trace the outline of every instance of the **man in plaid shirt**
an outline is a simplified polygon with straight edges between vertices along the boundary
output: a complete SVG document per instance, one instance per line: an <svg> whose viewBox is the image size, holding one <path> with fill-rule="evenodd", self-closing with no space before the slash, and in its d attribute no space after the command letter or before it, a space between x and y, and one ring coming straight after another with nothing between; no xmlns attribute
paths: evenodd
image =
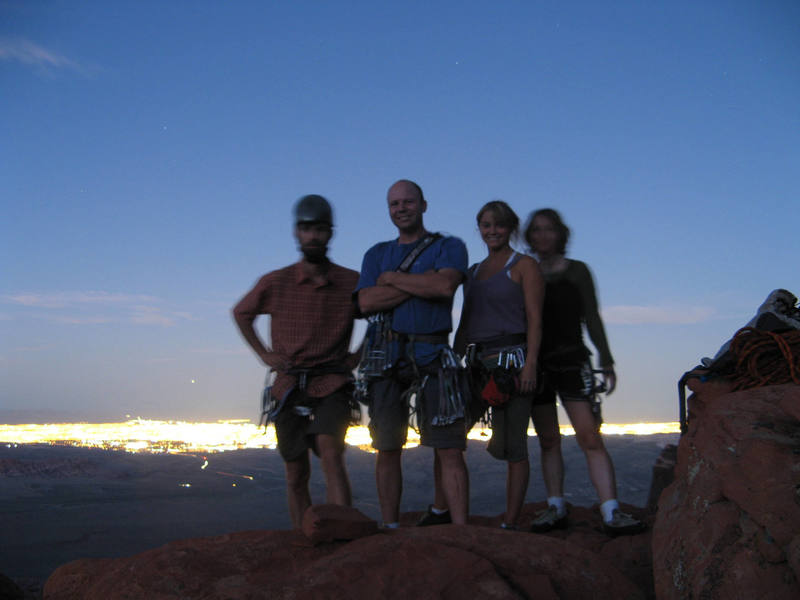
<svg viewBox="0 0 800 600"><path fill-rule="evenodd" d="M264 275L233 309L234 318L243 336L264 364L278 373L271 392L283 405L275 419L278 448L286 466L289 511L294 527L300 527L305 510L311 505L309 486L310 469L309 448L319 456L326 482L327 502L351 506L351 490L343 459L345 434L351 419L352 385L352 370L358 362L358 354L349 352L355 309L351 296L359 277L357 272L332 263L327 257L327 247L333 231L332 209L326 199L316 194L300 198L294 209L296 226L294 231L302 256L300 262ZM272 348L266 348L252 324L260 314L270 314Z"/></svg>

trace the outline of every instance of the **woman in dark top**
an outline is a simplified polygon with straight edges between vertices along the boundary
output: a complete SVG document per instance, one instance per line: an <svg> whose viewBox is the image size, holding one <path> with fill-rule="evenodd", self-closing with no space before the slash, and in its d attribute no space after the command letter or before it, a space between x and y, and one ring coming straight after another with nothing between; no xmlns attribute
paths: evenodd
<svg viewBox="0 0 800 600"><path fill-rule="evenodd" d="M616 495L616 484L613 463L604 445L597 418L592 409L594 377L588 351L583 341L584 324L598 353L607 393L612 393L616 385L614 364L600 316L591 273L585 264L565 257L569 230L555 210L542 209L532 213L525 231L525 239L538 258L545 282L542 341L539 354L540 378L531 413L541 448L541 464L548 497L548 507L536 516L532 524L532 531L543 532L566 526L567 511L563 493L564 470L556 405L558 395L575 431L578 442L586 456L590 478L598 494L606 533L613 535L639 532L645 527L640 521L620 511Z"/></svg>
<svg viewBox="0 0 800 600"><path fill-rule="evenodd" d="M463 354L467 344L475 344L476 357L486 369L496 368L497 364L509 362L509 372L517 377L516 391L494 400L502 403L492 406L492 436L487 449L496 459L507 461L507 503L503 528L515 528L526 494L529 478L527 435L531 401L535 386L537 370L537 354L540 341L542 300L544 292L544 283L536 261L513 250L510 244L512 237L518 237L519 218L504 201L492 201L483 206L477 215L479 230L489 255L481 262L472 266L464 289L464 306L454 345L457 352Z"/></svg>

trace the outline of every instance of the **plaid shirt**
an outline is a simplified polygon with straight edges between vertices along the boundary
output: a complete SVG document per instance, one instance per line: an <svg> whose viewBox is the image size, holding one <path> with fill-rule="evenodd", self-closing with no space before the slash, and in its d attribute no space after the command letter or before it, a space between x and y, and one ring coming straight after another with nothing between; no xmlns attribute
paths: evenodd
<svg viewBox="0 0 800 600"><path fill-rule="evenodd" d="M271 330L272 350L294 368L310 368L327 363L345 364L348 355L356 307L351 297L359 276L358 272L330 263L324 284L317 285L307 276L299 262L264 275L233 309L238 321L254 321L259 314L271 315ZM328 374L310 378L306 394L312 397L322 397L331 394L351 380L348 374ZM297 377L279 371L271 392L275 397L282 398L297 382Z"/></svg>

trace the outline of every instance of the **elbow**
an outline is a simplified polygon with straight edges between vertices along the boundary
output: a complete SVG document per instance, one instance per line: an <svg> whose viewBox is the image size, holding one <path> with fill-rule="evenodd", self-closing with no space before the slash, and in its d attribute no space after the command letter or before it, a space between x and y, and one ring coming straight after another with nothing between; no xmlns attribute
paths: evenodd
<svg viewBox="0 0 800 600"><path fill-rule="evenodd" d="M375 306L370 302L368 294L362 290L358 292L355 298L355 303L356 311L359 316L365 316L376 312Z"/></svg>
<svg viewBox="0 0 800 600"><path fill-rule="evenodd" d="M461 282L459 281L454 283L448 282L440 287L437 291L440 298L444 299L448 299L453 298L457 289Z"/></svg>
<svg viewBox="0 0 800 600"><path fill-rule="evenodd" d="M449 276L445 277L440 277L431 282L429 298L446 300L452 298L462 281L462 277L456 277Z"/></svg>
<svg viewBox="0 0 800 600"><path fill-rule="evenodd" d="M358 316L362 317L367 316L374 312L373 308L366 303L360 301L356 303L356 311Z"/></svg>
<svg viewBox="0 0 800 600"><path fill-rule="evenodd" d="M244 330L247 326L252 324L255 319L255 317L251 315L237 306L233 308L232 312L232 316L234 321L240 330Z"/></svg>

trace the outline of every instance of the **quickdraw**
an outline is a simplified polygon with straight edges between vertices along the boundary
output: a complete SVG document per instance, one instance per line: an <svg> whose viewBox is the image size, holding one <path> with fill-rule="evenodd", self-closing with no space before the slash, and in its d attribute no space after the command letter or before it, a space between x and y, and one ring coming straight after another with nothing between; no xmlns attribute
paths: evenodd
<svg viewBox="0 0 800 600"><path fill-rule="evenodd" d="M461 390L461 377L463 370L460 366L455 354L450 348L444 348L440 356L441 366L438 373L439 387L439 400L438 413L434 415L431 422L433 426L446 426L465 418L465 402Z"/></svg>

